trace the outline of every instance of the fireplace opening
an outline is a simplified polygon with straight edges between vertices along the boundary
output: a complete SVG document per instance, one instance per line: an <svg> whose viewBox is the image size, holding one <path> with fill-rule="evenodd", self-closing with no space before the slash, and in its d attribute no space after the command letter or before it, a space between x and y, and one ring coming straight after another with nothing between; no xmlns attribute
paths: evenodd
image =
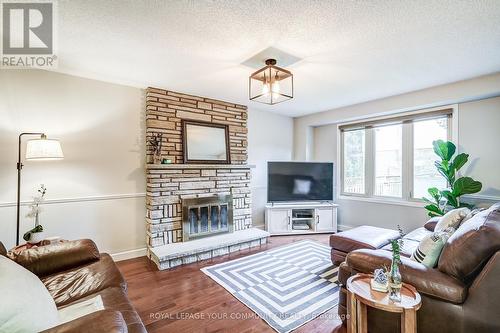
<svg viewBox="0 0 500 333"><path fill-rule="evenodd" d="M222 195L218 196L204 198L186 199L182 200L183 214L183 241L219 234L233 232L233 201L231 195Z"/></svg>

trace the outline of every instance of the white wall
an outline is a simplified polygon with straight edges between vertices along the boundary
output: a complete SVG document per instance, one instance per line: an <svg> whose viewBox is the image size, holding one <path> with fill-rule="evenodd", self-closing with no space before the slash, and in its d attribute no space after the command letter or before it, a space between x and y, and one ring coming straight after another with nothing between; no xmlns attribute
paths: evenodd
<svg viewBox="0 0 500 333"><path fill-rule="evenodd" d="M144 164L144 123L143 90L44 71L28 70L2 70L0 74L0 216L0 238L9 248L15 244L15 217L17 138L18 134L25 131L46 132L49 137L60 138L65 157L63 161L37 162L26 162L22 175L22 201L30 200L41 182L48 188L46 198L57 202L45 205L40 220L49 235L57 235L67 239L88 237L96 241L101 250L115 253L144 247L145 241L144 219L145 213L144 195L145 189ZM25 217L28 206L22 206L21 234L32 226L32 221Z"/></svg>
<svg viewBox="0 0 500 333"><path fill-rule="evenodd" d="M459 104L459 150L470 154L470 162L465 169L464 175L469 176L481 181L483 184L483 188L480 194L494 200L500 201L500 154L498 153L500 141L500 97Z"/></svg>
<svg viewBox="0 0 500 333"><path fill-rule="evenodd" d="M128 251L133 255L144 253L145 243L145 185L144 92L140 89L44 71L28 70L1 70L0 76L0 240L9 248L15 244L15 210L16 186L17 136L24 131L45 131L49 137L61 139L65 160L48 162L25 162L22 177L22 201L29 201L41 182L48 188L47 203L41 216L41 222L49 236L57 235L66 239L89 238L94 240L102 251L113 253ZM263 224L263 211L266 198L266 161L272 159L287 160L291 159L293 144L293 122L292 118L249 109L249 164L254 164L252 183L253 190L254 224ZM28 208L25 204L22 208L21 234L32 226L32 221L24 217Z"/></svg>
<svg viewBox="0 0 500 333"><path fill-rule="evenodd" d="M248 163L256 166L252 171L252 179L251 183L252 191L252 200L253 222L255 226L264 226L264 207L267 201L267 161L287 161L291 160L293 149L293 118L271 113L251 109L250 107L248 113L248 125L249 129L248 138L249 143L248 152Z"/></svg>
<svg viewBox="0 0 500 333"><path fill-rule="evenodd" d="M311 150L312 158L309 159L319 162L334 162L334 168L337 168L336 158L337 154L337 124L328 125L312 128L312 142L320 143L313 146ZM337 192L337 187L338 181L334 177L333 190L334 196L334 200L336 200Z"/></svg>
<svg viewBox="0 0 500 333"><path fill-rule="evenodd" d="M487 76L387 98L341 108L298 118L294 122L294 157L297 159L332 160L338 168L337 153L337 124L345 121L401 112L440 105L458 103L458 138L459 150L465 151L471 155L471 161L464 173L483 182L483 191L474 200L500 201L500 177L497 170L500 162L500 156L494 152L496 142L500 142L500 132L497 127L500 122L500 97L490 97L500 95L500 73ZM339 198L339 223L342 228L366 224L384 227L393 228L398 224L407 230L421 226L427 218L425 210L420 207Z"/></svg>

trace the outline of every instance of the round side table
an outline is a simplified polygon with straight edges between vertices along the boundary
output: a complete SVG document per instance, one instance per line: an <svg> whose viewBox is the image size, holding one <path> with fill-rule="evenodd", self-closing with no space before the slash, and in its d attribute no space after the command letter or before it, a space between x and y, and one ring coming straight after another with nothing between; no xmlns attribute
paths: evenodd
<svg viewBox="0 0 500 333"><path fill-rule="evenodd" d="M348 309L347 328L348 333L368 333L367 320L367 306L385 311L401 314L401 333L417 333L416 311L421 307L421 299L420 295L413 286L403 283L401 290L401 302L394 302L389 299L389 293L385 293L372 290L370 286L370 280L373 275L365 274L358 274L349 278L347 282L347 305Z"/></svg>

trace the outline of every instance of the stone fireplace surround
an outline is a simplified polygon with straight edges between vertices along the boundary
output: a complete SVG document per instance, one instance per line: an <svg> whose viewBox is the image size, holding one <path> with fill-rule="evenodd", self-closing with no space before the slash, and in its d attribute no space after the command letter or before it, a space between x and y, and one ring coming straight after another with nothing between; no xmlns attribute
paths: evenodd
<svg viewBox="0 0 500 333"><path fill-rule="evenodd" d="M264 231L252 228L250 179L252 166L247 165L247 110L246 106L149 87L146 92L146 135L148 140L154 133L163 133L162 142L162 157L172 160L172 164L152 164L152 150L148 142L146 148L147 159L146 176L147 189L146 196L146 217L148 256L161 270L179 265L205 259L265 243L269 234ZM183 164L182 127L182 120L193 120L228 125L230 143L229 147L232 164ZM219 196L232 196L232 204L234 233L224 234L183 242L183 201L199 198L213 198Z"/></svg>

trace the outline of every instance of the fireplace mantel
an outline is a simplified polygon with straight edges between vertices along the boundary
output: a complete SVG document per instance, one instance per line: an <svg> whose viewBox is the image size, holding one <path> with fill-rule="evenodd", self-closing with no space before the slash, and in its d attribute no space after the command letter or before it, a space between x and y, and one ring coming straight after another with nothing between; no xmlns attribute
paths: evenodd
<svg viewBox="0 0 500 333"><path fill-rule="evenodd" d="M147 170L172 169L252 169L256 167L255 165L241 164L153 164L149 163L145 165Z"/></svg>

